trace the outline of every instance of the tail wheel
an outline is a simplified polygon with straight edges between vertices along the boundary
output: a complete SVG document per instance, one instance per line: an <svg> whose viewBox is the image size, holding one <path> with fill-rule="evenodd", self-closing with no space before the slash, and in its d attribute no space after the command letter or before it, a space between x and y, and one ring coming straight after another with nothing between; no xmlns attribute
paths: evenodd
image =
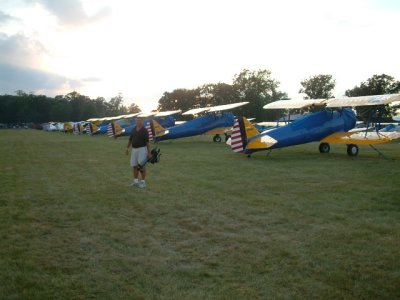
<svg viewBox="0 0 400 300"><path fill-rule="evenodd" d="M347 144L347 154L350 156L357 156L359 151L359 149L357 145L353 144L349 144L348 146Z"/></svg>
<svg viewBox="0 0 400 300"><path fill-rule="evenodd" d="M213 137L213 141L216 142L221 142L222 139L221 138L219 134L217 134Z"/></svg>
<svg viewBox="0 0 400 300"><path fill-rule="evenodd" d="M321 143L319 146L319 152L322 153L329 153L330 149L330 145L327 143Z"/></svg>

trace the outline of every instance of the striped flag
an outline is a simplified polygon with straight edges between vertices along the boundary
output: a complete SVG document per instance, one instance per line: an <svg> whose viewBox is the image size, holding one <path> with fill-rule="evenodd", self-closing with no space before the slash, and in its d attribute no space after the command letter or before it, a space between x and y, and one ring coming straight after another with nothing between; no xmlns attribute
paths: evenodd
<svg viewBox="0 0 400 300"><path fill-rule="evenodd" d="M86 127L86 132L88 135L92 135L93 131L92 133L93 130L92 129L92 124L90 123L88 123Z"/></svg>
<svg viewBox="0 0 400 300"><path fill-rule="evenodd" d="M115 135L114 130L114 125L111 121L111 124L110 122L107 128L107 136L110 138L114 138Z"/></svg>
<svg viewBox="0 0 400 300"><path fill-rule="evenodd" d="M243 141L242 137L239 123L238 119L235 119L235 122L232 130L231 141L231 149L235 152L243 152L244 148L243 147Z"/></svg>
<svg viewBox="0 0 400 300"><path fill-rule="evenodd" d="M154 137L153 135L153 131L151 125L151 121L148 121L146 124L146 128L148 132L150 142L151 141L152 141Z"/></svg>

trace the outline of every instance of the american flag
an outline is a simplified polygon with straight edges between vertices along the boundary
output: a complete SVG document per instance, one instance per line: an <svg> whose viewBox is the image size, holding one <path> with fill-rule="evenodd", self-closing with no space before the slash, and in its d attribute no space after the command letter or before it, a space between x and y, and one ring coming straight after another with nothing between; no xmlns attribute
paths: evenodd
<svg viewBox="0 0 400 300"><path fill-rule="evenodd" d="M114 125L111 121L111 124L110 122L107 128L107 136L111 138L114 138L115 134L114 129Z"/></svg>
<svg viewBox="0 0 400 300"><path fill-rule="evenodd" d="M148 121L146 124L146 128L148 132L150 142L151 141L152 141L154 137L153 134L152 126L151 125L151 121Z"/></svg>
<svg viewBox="0 0 400 300"><path fill-rule="evenodd" d="M242 139L240 127L238 119L235 119L235 122L232 130L231 141L231 149L235 152L243 152L243 141Z"/></svg>
<svg viewBox="0 0 400 300"><path fill-rule="evenodd" d="M89 124L87 124L86 128L86 132L88 135L92 135L93 131L92 133L93 130L92 125L90 122Z"/></svg>

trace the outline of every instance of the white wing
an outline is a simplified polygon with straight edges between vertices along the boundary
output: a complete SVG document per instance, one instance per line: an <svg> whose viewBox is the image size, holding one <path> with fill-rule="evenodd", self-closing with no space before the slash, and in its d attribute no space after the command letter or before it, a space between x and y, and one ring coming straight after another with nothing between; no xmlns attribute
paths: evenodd
<svg viewBox="0 0 400 300"><path fill-rule="evenodd" d="M208 111L211 108L195 108L197 109L192 109L181 114L184 115L193 115L198 114L202 112Z"/></svg>
<svg viewBox="0 0 400 300"><path fill-rule="evenodd" d="M300 109L308 107L314 105L322 105L325 103L326 99L309 99L307 100L280 100L267 104L262 108L267 109Z"/></svg>
<svg viewBox="0 0 400 300"><path fill-rule="evenodd" d="M363 96L357 97L349 97L330 99L327 103L327 107L351 107L364 106L383 105L391 103L395 101L400 101L400 94L388 94L384 95Z"/></svg>
<svg viewBox="0 0 400 300"><path fill-rule="evenodd" d="M249 103L250 102L238 102L240 103L235 103L223 105L200 108L192 109L181 114L184 115L193 115L208 111L209 112L215 112L219 111L228 110L245 105Z"/></svg>
<svg viewBox="0 0 400 300"><path fill-rule="evenodd" d="M210 107L209 112L213 112L218 111L228 110L242 106L247 104L250 102L238 102L240 103L235 103L223 105L216 106Z"/></svg>
<svg viewBox="0 0 400 300"><path fill-rule="evenodd" d="M180 110L176 110L172 111L168 111L158 112L154 115L157 117L163 117L172 115L177 114L183 112Z"/></svg>

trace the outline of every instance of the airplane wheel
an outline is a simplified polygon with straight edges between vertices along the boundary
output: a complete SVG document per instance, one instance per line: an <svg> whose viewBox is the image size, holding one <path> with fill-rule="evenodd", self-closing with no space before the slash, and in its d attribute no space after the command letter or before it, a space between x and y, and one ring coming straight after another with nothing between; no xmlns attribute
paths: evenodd
<svg viewBox="0 0 400 300"><path fill-rule="evenodd" d="M327 143L321 143L319 146L319 152L322 153L329 153L330 149L330 145Z"/></svg>
<svg viewBox="0 0 400 300"><path fill-rule="evenodd" d="M213 139L214 142L221 142L222 139L221 138L218 134L214 136Z"/></svg>
<svg viewBox="0 0 400 300"><path fill-rule="evenodd" d="M359 151L359 150L358 146L353 144L349 144L348 146L347 144L347 154L350 156L357 156Z"/></svg>

